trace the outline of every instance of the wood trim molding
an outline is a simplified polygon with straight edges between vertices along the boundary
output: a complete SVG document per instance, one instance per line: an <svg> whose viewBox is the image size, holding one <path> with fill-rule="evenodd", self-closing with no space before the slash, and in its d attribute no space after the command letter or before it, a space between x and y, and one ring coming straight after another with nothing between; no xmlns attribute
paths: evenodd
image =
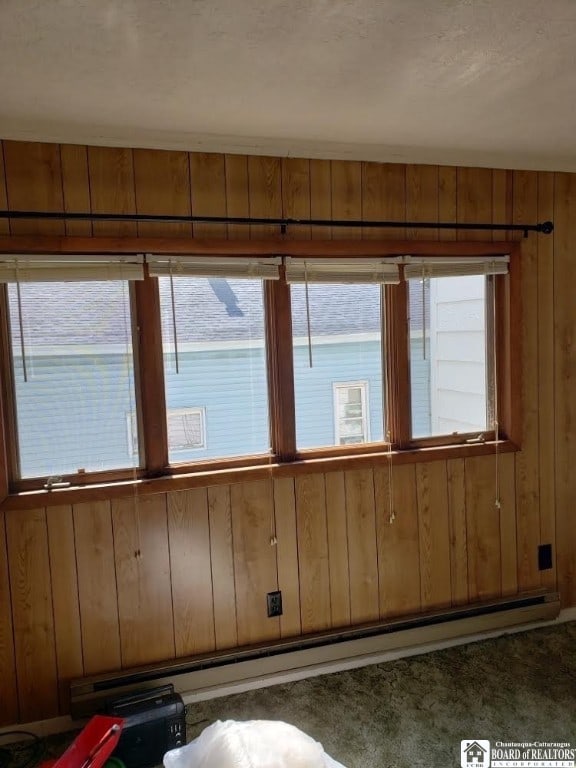
<svg viewBox="0 0 576 768"><path fill-rule="evenodd" d="M135 281L134 292L136 335L135 355L136 387L140 395L141 417L139 427L146 465L147 477L162 475L168 465L168 442L163 362L160 300L157 278L148 277L146 266L146 276L144 280Z"/></svg>
<svg viewBox="0 0 576 768"><path fill-rule="evenodd" d="M144 237L65 237L43 236L1 236L0 241L0 253L107 254L139 254L143 253L230 256L299 256L322 257L377 256L403 255L409 253L413 255L439 255L439 241L393 240L292 240L282 238L259 240L228 240L216 239ZM480 256L509 254L513 243L504 241L480 242L441 241L442 256Z"/></svg>
<svg viewBox="0 0 576 768"><path fill-rule="evenodd" d="M279 461L292 461L296 454L295 403L294 387L291 309L291 303L289 286L282 279L277 281L266 281L266 318L270 417L272 452Z"/></svg>
<svg viewBox="0 0 576 768"><path fill-rule="evenodd" d="M410 364L408 346L408 283L400 283L400 285L387 287L385 305L386 354L385 364L387 372L386 379L386 404L390 441L395 447L404 448L410 443L411 429Z"/></svg>
<svg viewBox="0 0 576 768"><path fill-rule="evenodd" d="M166 475L162 477L82 487L73 487L48 491L42 490L10 495L0 504L0 512L6 510L24 510L86 502L105 501L116 498L137 497L150 494L163 493L264 479L297 476L316 473L326 473L384 466L392 456L393 466L479 456L494 455L496 445L493 441L485 443L448 446L369 454L308 459L291 462L216 470ZM520 448L510 441L499 441L498 450L499 454L515 452Z"/></svg>

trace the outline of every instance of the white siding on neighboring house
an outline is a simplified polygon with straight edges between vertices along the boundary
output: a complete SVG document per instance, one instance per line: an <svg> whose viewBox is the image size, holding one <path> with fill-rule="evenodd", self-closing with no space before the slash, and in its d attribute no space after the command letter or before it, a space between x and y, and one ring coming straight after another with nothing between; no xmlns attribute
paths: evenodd
<svg viewBox="0 0 576 768"><path fill-rule="evenodd" d="M430 302L431 420L432 434L449 434L453 432L467 432L484 430L487 426L486 401L485 278L478 277L455 277L430 280Z"/></svg>

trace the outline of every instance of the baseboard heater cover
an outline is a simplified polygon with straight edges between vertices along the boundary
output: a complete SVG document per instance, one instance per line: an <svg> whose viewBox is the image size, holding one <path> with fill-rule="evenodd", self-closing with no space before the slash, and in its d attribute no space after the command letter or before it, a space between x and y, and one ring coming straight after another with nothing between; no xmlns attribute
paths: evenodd
<svg viewBox="0 0 576 768"><path fill-rule="evenodd" d="M72 681L70 687L72 718L84 718L104 709L107 702L135 690L172 683L180 694L205 693L223 686L252 682L277 674L308 669L312 672L340 661L371 656L410 647L416 647L466 636L557 618L561 609L558 593L545 592L518 596L511 599L479 603L445 610L336 630L264 644L211 653Z"/></svg>

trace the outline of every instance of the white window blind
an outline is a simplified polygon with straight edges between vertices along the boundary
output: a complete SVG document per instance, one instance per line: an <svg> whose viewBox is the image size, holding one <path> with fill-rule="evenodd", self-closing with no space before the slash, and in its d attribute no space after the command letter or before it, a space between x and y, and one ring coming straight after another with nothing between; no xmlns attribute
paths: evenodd
<svg viewBox="0 0 576 768"><path fill-rule="evenodd" d="M263 258L245 257L173 256L159 256L148 254L146 260L149 266L149 273L153 276L184 276L238 278L274 280L279 279L279 267L282 260L278 257Z"/></svg>
<svg viewBox="0 0 576 768"><path fill-rule="evenodd" d="M21 283L89 281L136 280L143 280L143 257L135 255L124 256L106 255L46 255L42 254L24 255L0 254L0 283Z"/></svg>
<svg viewBox="0 0 576 768"><path fill-rule="evenodd" d="M286 258L286 279L288 283L370 283L393 284L399 283L398 258L360 258L352 259L348 258L306 259L295 257Z"/></svg>
<svg viewBox="0 0 576 768"><path fill-rule="evenodd" d="M467 276L508 274L509 255L501 255L497 256L475 257L420 257L404 256L404 274L406 279L413 279Z"/></svg>

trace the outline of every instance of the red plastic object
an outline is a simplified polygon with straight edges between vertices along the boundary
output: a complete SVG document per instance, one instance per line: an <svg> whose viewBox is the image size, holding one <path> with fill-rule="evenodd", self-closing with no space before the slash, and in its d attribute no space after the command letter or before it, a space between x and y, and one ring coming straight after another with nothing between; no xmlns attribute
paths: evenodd
<svg viewBox="0 0 576 768"><path fill-rule="evenodd" d="M59 759L46 761L41 764L40 768L103 768L104 764L117 746L121 733L124 720L121 718L96 715L89 722Z"/></svg>

